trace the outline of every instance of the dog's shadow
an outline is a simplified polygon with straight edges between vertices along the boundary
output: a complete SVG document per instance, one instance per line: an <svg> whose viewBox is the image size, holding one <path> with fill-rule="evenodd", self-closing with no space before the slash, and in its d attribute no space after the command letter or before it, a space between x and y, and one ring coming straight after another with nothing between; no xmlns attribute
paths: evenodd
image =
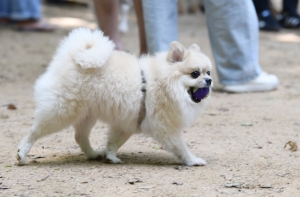
<svg viewBox="0 0 300 197"><path fill-rule="evenodd" d="M70 165L75 166L73 165L80 166L91 166L98 165L96 166L121 165L139 165L162 166L168 166L181 165L179 161L176 158L176 157L169 153L162 153L144 152L134 153L126 152L122 152L117 155L123 162L119 164L113 164L109 161L104 158L100 158L97 160L87 160L83 154L70 154L48 155L42 158L30 159L30 156L28 159L28 166L59 166L64 165L62 166Z"/></svg>

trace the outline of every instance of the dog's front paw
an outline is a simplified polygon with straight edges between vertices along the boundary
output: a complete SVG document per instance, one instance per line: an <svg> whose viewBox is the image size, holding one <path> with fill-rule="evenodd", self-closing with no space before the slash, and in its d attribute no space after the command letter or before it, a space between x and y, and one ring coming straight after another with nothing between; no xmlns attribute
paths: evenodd
<svg viewBox="0 0 300 197"><path fill-rule="evenodd" d="M119 164L123 162L118 158L119 157L109 155L106 155L106 157L107 161L115 164Z"/></svg>
<svg viewBox="0 0 300 197"><path fill-rule="evenodd" d="M201 158L194 157L184 162L185 165L190 166L203 166L207 164L205 160Z"/></svg>

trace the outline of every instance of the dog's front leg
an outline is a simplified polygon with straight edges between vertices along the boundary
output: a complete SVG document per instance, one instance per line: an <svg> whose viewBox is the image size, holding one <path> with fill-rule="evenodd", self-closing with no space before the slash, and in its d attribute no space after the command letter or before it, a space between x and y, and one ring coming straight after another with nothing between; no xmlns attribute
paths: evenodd
<svg viewBox="0 0 300 197"><path fill-rule="evenodd" d="M122 162L116 155L119 148L129 139L132 134L129 132L125 132L117 129L111 128L109 132L107 145L106 152L105 150L106 159L112 162L113 163L122 163Z"/></svg>
<svg viewBox="0 0 300 197"><path fill-rule="evenodd" d="M189 150L180 133L175 133L177 134L174 134L168 139L164 142L163 143L166 147L169 150L175 154L181 160L184 165L193 166L201 166L206 165L206 161L201 158L199 158L192 154Z"/></svg>

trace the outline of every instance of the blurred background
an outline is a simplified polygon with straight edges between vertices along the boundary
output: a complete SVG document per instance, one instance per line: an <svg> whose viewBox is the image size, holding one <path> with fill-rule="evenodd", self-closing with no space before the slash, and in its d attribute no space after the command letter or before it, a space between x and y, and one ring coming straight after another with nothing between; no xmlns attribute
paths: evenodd
<svg viewBox="0 0 300 197"><path fill-rule="evenodd" d="M74 28L83 27L94 29L98 28L95 6L92 0L43 0L41 6L42 17L35 21L29 21L23 24L2 20L0 26L0 174L0 196L62 196L99 196L100 192L104 196L200 196L279 196L299 196L299 164L300 152L284 149L284 145L291 141L299 144L300 122L300 28L285 28L266 30L263 25L265 12L258 13L261 27L259 34L259 61L263 70L276 75L280 81L278 89L274 91L259 93L230 94L222 92L213 92L210 104L199 120L190 128L182 133L188 145L194 153L209 162L207 167L174 169L177 159L165 151L152 139L139 136L135 136L120 149L119 157L126 163L116 166L104 163L86 161L75 142L73 129L69 128L62 132L38 141L30 152L32 157L43 156L38 159L31 159L28 166L21 167L14 165L18 144L29 130L32 124L34 108L33 86L35 81L46 69L60 41ZM179 41L187 47L194 43L198 44L203 52L214 62L209 39L204 10L199 0L178 0L178 27ZM125 6L125 10L129 10L128 15L120 9L124 1L120 1L117 15L118 34L124 51L140 56L139 26L133 4ZM102 132L91 132L91 142L96 149L104 148L106 142L105 125L98 123L94 129ZM282 0L272 0L268 8L272 14L274 22L282 9ZM129 179L134 177L143 180L137 185L127 184ZM214 67L212 74L214 81L218 80ZM103 20L108 26L113 23ZM290 24L297 24L293 18ZM299 5L295 10L300 13ZM174 180L183 184L174 184ZM236 183L241 183L237 189Z"/></svg>
<svg viewBox="0 0 300 197"><path fill-rule="evenodd" d="M0 27L0 52L1 56L0 61L0 66L1 70L0 77L0 84L7 82L27 81L28 80L32 83L44 70L47 66L60 40L69 33L72 29L79 27L86 27L92 29L98 28L97 19L93 2L88 0L74 0L70 1L64 0L44 0L42 3L42 20L54 26L56 30L52 32L30 31L18 31L14 24L2 24ZM283 28L278 31L260 31L260 61L262 68L276 74L282 75L282 72L276 70L288 70L292 69L292 65L299 64L300 28L291 29ZM207 32L206 22L201 1L197 0L192 0L186 1L180 0L178 3L178 14L179 39L185 46L189 46L193 43L198 44L204 53L208 55L213 60ZM129 7L129 11L126 15L127 18L123 24L123 29L119 26L120 35L122 44L125 50L138 56L140 52L139 45L139 33L136 14L132 2ZM282 8L282 0L272 0L271 9L275 15L279 13ZM121 0L118 19L120 24L124 17L121 9L122 3ZM300 9L298 5L298 14Z"/></svg>

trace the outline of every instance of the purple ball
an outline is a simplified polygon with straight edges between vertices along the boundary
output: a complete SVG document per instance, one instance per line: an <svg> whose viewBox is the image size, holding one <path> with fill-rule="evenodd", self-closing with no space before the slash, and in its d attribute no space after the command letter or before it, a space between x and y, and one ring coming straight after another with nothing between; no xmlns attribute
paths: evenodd
<svg viewBox="0 0 300 197"><path fill-rule="evenodd" d="M208 89L210 88L199 88L193 93L196 98L200 100L201 100L206 97L210 90Z"/></svg>

